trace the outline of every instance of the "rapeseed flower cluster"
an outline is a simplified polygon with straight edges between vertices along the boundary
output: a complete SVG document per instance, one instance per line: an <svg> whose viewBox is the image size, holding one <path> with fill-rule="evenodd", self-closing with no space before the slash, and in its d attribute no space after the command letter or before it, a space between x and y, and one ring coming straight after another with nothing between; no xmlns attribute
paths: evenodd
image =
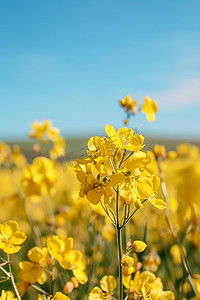
<svg viewBox="0 0 200 300"><path fill-rule="evenodd" d="M32 125L32 132L28 135L34 142L33 153L24 156L18 145L11 146L0 141L0 300L22 299L55 300L99 300L104 299L113 300L143 299L147 300L200 299L200 208L199 204L200 186L200 154L197 146L184 143L169 151L162 145L156 144L151 151L145 148L144 137L126 126L116 130L113 126L106 124L104 136L93 136L88 141L87 156L72 162L65 161L66 143L58 129L53 127L49 119L41 122L35 121ZM125 126L129 123L130 118L141 111L146 115L148 121L154 121L158 108L157 103L147 96L139 108L137 100L128 95L119 101L126 114Z"/></svg>

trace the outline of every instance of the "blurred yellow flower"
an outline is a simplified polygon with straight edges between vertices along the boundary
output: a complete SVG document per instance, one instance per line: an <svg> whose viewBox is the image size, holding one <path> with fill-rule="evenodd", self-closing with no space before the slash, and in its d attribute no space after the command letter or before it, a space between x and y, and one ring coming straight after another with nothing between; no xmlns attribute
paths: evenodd
<svg viewBox="0 0 200 300"><path fill-rule="evenodd" d="M137 112L137 101L136 99L132 100L130 95L126 95L125 98L120 100L119 102L122 107L124 107L127 113L130 112L133 114L136 114Z"/></svg>
<svg viewBox="0 0 200 300"><path fill-rule="evenodd" d="M4 142L0 142L0 165L8 163L10 158L11 153L11 149L9 145L5 144Z"/></svg>
<svg viewBox="0 0 200 300"><path fill-rule="evenodd" d="M158 109L158 107L156 101L155 101L148 97L145 97L141 108L141 111L146 114L147 120L151 122L155 120L155 114L157 113Z"/></svg>
<svg viewBox="0 0 200 300"><path fill-rule="evenodd" d="M173 244L175 245L171 246L170 250L170 254L172 257L174 263L177 264L181 264L182 261L181 256L181 252L179 246L177 244ZM186 251L185 247L182 246L182 250L184 255L186 255Z"/></svg>
<svg viewBox="0 0 200 300"><path fill-rule="evenodd" d="M51 122L50 120L46 120L41 122L36 121L31 125L33 132L29 133L28 136L42 142L47 143L49 142L49 140L53 142L53 146L50 150L50 158L54 160L61 156L65 155L66 142L64 138L60 136L60 130L56 128L52 128ZM39 150L40 148L38 144L36 144L35 151Z"/></svg>
<svg viewBox="0 0 200 300"><path fill-rule="evenodd" d="M55 139L59 134L59 129L51 127L51 121L49 120L44 120L46 121L38 122L40 121L35 121L31 126L31 127L33 131L27 135L31 138L33 138L39 140L47 140L47 138Z"/></svg>
<svg viewBox="0 0 200 300"><path fill-rule="evenodd" d="M37 282L40 284L44 284L46 282L47 278L45 273L39 265L36 265L28 261L23 261L19 263L20 270L19 275L20 282L21 281L27 283L33 284Z"/></svg>
<svg viewBox="0 0 200 300"><path fill-rule="evenodd" d="M33 162L31 165L27 165L24 170L24 174L22 178L22 185L24 192L27 196L34 195L40 195L49 192L55 186L56 180L55 163L49 159L45 157L38 157L33 160Z"/></svg>

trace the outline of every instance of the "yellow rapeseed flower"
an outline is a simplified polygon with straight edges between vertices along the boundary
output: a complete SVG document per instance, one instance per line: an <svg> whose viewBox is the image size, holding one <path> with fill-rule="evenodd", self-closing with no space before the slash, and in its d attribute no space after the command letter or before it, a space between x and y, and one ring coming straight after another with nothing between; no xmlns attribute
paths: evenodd
<svg viewBox="0 0 200 300"><path fill-rule="evenodd" d="M134 279L129 281L130 282L126 281L124 283L127 289L126 292L129 296L129 299L134 299L155 300L160 300L158 299L167 300L173 300L175 299L173 293L170 291L163 291L163 286L161 281L160 278L156 278L156 276L152 273L148 271L145 271L141 273L137 272L135 275Z"/></svg>
<svg viewBox="0 0 200 300"><path fill-rule="evenodd" d="M122 271L124 276L126 277L130 276L133 272L135 272L134 262L134 258L126 255L122 257L121 261Z"/></svg>
<svg viewBox="0 0 200 300"><path fill-rule="evenodd" d="M45 120L45 121L38 122L40 121L35 121L31 126L31 127L33 131L27 135L31 138L33 138L39 140L47 140L47 138L54 139L59 135L59 129L51 127L51 121L49 120Z"/></svg>
<svg viewBox="0 0 200 300"><path fill-rule="evenodd" d="M54 162L49 159L45 157L38 157L33 160L33 162L31 165L27 165L24 170L24 174L22 178L22 185L24 192L27 196L34 195L41 195L41 194L49 192L55 185L56 181L55 162Z"/></svg>
<svg viewBox="0 0 200 300"><path fill-rule="evenodd" d="M114 128L113 126L107 124L105 127L105 130L107 134L113 142L117 148L120 148L125 149L129 151L138 151L140 150L144 147L143 142L144 142L144 138L143 136L138 134L134 134L133 130L129 128L125 127L119 129L117 133Z"/></svg>
<svg viewBox="0 0 200 300"><path fill-rule="evenodd" d="M83 261L83 256L81 252L77 250L71 250L65 254L63 260L59 262L64 269L72 270L73 273L75 277L81 284L85 284L88 280L88 278L85 272L86 265L84 259Z"/></svg>
<svg viewBox="0 0 200 300"><path fill-rule="evenodd" d="M33 284L37 282L40 284L44 284L46 282L47 278L45 273L42 269L40 265L27 261L23 261L19 263L20 270L19 275L20 282L21 281L27 283Z"/></svg>
<svg viewBox="0 0 200 300"><path fill-rule="evenodd" d="M59 261L59 262L63 260L65 254L69 251L73 249L73 239L70 237L66 239L65 240L58 237L58 236L55 235L49 238L48 237L47 243L47 247L49 252L51 256Z"/></svg>
<svg viewBox="0 0 200 300"><path fill-rule="evenodd" d="M16 221L10 220L11 221L7 221L2 224L0 224L0 249L1 249L6 253L10 254L17 253L21 248L22 247L18 245L21 245L26 239L26 237L25 233L21 232L18 225Z"/></svg>
<svg viewBox="0 0 200 300"><path fill-rule="evenodd" d="M46 247L41 248L37 246L34 247L30 249L29 250L27 255L29 259L30 261L31 259L31 261L36 263L42 267L47 267L48 265L48 255L47 257L48 253L48 252Z"/></svg>

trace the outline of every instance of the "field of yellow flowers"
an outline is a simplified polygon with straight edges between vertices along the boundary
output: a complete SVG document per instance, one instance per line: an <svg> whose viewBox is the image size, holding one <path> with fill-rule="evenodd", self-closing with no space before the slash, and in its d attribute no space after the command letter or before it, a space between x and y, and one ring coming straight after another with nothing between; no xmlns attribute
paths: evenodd
<svg viewBox="0 0 200 300"><path fill-rule="evenodd" d="M36 299L45 300L87 299L92 300L108 299L119 300L147 300L200 299L200 155L198 147L187 143L177 145L176 151L166 151L164 146L156 144L151 151L145 151L145 138L128 127L129 119L138 113L144 113L149 122L154 122L158 108L156 102L147 96L140 107L137 102L128 95L119 102L126 115L123 127L118 130L106 123L104 137L95 136L90 138L87 145L87 157L78 157L74 161L65 159L66 153L66 142L57 128L52 127L51 121L34 122L29 136L33 141L34 158L26 157L17 145L12 146L0 141L0 300ZM48 153L43 149L48 149Z"/></svg>

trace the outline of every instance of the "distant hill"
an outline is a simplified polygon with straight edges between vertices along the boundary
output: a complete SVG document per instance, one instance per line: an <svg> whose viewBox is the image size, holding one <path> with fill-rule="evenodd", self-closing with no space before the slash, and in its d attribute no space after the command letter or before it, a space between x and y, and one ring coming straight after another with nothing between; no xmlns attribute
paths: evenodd
<svg viewBox="0 0 200 300"><path fill-rule="evenodd" d="M67 160L71 160L77 158L83 157L87 155L86 150L87 152L87 144L89 137L82 137L80 138L72 138L66 139L67 141L66 157L64 158ZM145 145L144 150L151 150L155 144L161 144L165 146L167 150L175 150L177 145L187 141L161 138L156 138L154 137L152 138L148 137L150 138L145 138ZM27 141L12 141L7 143L12 146L12 145L17 144L20 146L22 153L24 153L29 160L33 159L36 155L33 150L34 141L33 140ZM45 145L42 149L41 155L46 155L50 146L51 145ZM195 145L199 147L200 149L200 141L190 141L190 143Z"/></svg>

